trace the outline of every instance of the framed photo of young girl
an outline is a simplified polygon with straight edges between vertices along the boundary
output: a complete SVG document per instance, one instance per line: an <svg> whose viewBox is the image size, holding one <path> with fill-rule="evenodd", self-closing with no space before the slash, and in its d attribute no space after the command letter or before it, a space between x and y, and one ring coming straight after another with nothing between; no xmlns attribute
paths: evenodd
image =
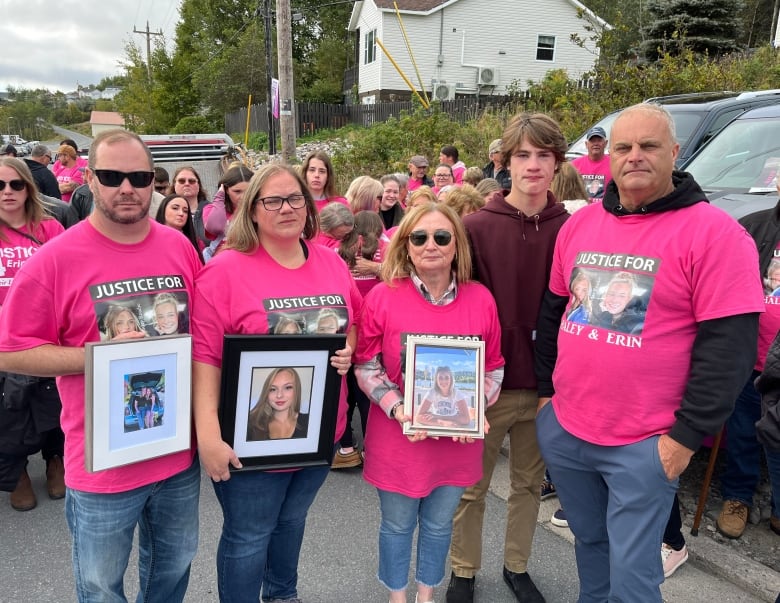
<svg viewBox="0 0 780 603"><path fill-rule="evenodd" d="M483 341L409 336L406 341L406 357L404 413L413 418L411 422L404 423L403 432L408 435L423 431L432 436L467 436L480 439L484 437L484 380L485 366Z"/></svg>
<svg viewBox="0 0 780 603"><path fill-rule="evenodd" d="M87 343L85 347L85 469L94 472L143 461L188 449L191 445L191 380L192 340L190 335L174 335L150 338L119 340L97 343Z"/></svg>
<svg viewBox="0 0 780 603"><path fill-rule="evenodd" d="M225 335L224 342L219 418L223 440L233 448L243 465L243 469L285 469L331 464L342 376L330 365L330 357L345 346L345 335Z"/></svg>

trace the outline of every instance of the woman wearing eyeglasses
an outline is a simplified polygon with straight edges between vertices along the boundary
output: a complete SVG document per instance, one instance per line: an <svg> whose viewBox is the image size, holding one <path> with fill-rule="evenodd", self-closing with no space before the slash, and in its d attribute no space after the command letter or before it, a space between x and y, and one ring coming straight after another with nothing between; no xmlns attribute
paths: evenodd
<svg viewBox="0 0 780 603"><path fill-rule="evenodd" d="M26 467L28 455L40 450L46 462L47 488L50 498L62 498L65 494L63 458L64 450L64 436L59 423L60 402L54 379L27 377L2 373L6 395L4 404L0 405L0 423L4 427L0 431L0 490L11 490L10 505L18 511L27 511L38 505ZM16 274L40 246L65 230L59 222L47 215L30 171L22 160L3 156L0 160L0 311ZM32 422L31 415L33 406L36 410L36 425L45 424L41 419L49 419L48 428L35 435L38 439L38 445L30 445L25 428ZM27 384L20 393L25 394L18 399L12 399L11 381Z"/></svg>
<svg viewBox="0 0 780 603"><path fill-rule="evenodd" d="M276 324L289 318L290 311L298 312L310 325L326 310L346 326L347 345L329 360L342 376L349 370L356 335L353 321L362 300L345 264L335 252L312 242L318 231L316 207L305 182L295 169L279 164L269 164L260 169L252 178L228 231L225 247L207 264L197 280L193 319L193 369L194 413L202 466L211 478L225 518L217 556L218 588L221 601L257 603L261 593L264 600L291 600L297 598L297 567L307 512L328 473L328 467L308 467L293 471L274 472L264 471L230 472L242 465L233 449L222 440L218 414L224 334L274 334ZM326 404L338 404L337 426L332 441L337 442L346 427L346 388L342 382L338 400L325 400Z"/></svg>
<svg viewBox="0 0 780 603"><path fill-rule="evenodd" d="M209 202L207 195L202 186L202 182L200 177L194 168L188 166L178 167L175 173L169 194L175 193L186 199L190 208L190 213L195 229L195 233L198 240L207 245L211 242L206 236L202 214L203 209Z"/></svg>
<svg viewBox="0 0 780 603"><path fill-rule="evenodd" d="M411 209L402 221L386 253L382 271L384 282L373 288L364 300L354 369L361 388L373 402L369 412L364 478L377 488L381 510L378 580L389 590L391 603L405 602L414 530L419 526L415 577L418 603L433 602L433 590L443 579L452 531L453 516L465 488L478 482L482 476L482 440L460 437L427 438L426 432L407 437L402 432L403 423L412 419L403 412L406 335L417 334L447 338L478 337L485 341L485 394L488 406L496 401L503 376L503 360L500 349L500 329L495 302L486 287L471 281L471 261L467 238L460 219L450 207L428 202Z"/></svg>
<svg viewBox="0 0 780 603"><path fill-rule="evenodd" d="M452 167L446 164L440 164L436 167L433 178L434 182L433 192L438 198L439 194L444 187L451 186L455 184Z"/></svg>

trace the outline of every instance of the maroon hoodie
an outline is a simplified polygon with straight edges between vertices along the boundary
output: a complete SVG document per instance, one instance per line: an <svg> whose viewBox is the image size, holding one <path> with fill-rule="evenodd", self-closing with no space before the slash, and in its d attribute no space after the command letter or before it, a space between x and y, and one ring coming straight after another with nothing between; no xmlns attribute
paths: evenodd
<svg viewBox="0 0 780 603"><path fill-rule="evenodd" d="M481 211L466 216L464 220L473 256L474 278L488 288L496 300L502 333L502 353L506 361L503 389L537 389L533 353L537 318L543 296L548 286L555 241L561 227L569 216L562 204L558 203L549 191L546 207L537 215L528 217L504 200L505 191L496 193Z"/></svg>

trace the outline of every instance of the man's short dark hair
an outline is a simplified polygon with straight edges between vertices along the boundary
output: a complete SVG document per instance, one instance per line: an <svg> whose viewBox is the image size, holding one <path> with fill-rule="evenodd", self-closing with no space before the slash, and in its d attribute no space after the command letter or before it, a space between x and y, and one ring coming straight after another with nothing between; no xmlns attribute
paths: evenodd
<svg viewBox="0 0 780 603"><path fill-rule="evenodd" d="M166 169L162 167L156 166L154 169L155 177L154 175L154 180L159 183L170 181L169 173Z"/></svg>
<svg viewBox="0 0 780 603"><path fill-rule="evenodd" d="M454 161L457 162L459 158L459 154L458 150L455 146L447 145L442 147L440 153L450 158Z"/></svg>

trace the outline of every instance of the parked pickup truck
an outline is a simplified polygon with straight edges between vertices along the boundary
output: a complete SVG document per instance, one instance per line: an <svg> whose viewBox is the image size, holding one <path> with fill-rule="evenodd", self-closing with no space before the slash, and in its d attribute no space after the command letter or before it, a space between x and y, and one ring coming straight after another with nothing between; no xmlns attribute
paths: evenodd
<svg viewBox="0 0 780 603"><path fill-rule="evenodd" d="M209 199L213 198L221 175L220 160L236 145L228 134L189 134L175 135L142 135L141 138L149 148L153 157L155 165L167 169L172 180L176 169L185 166L194 168L199 175L204 189Z"/></svg>

